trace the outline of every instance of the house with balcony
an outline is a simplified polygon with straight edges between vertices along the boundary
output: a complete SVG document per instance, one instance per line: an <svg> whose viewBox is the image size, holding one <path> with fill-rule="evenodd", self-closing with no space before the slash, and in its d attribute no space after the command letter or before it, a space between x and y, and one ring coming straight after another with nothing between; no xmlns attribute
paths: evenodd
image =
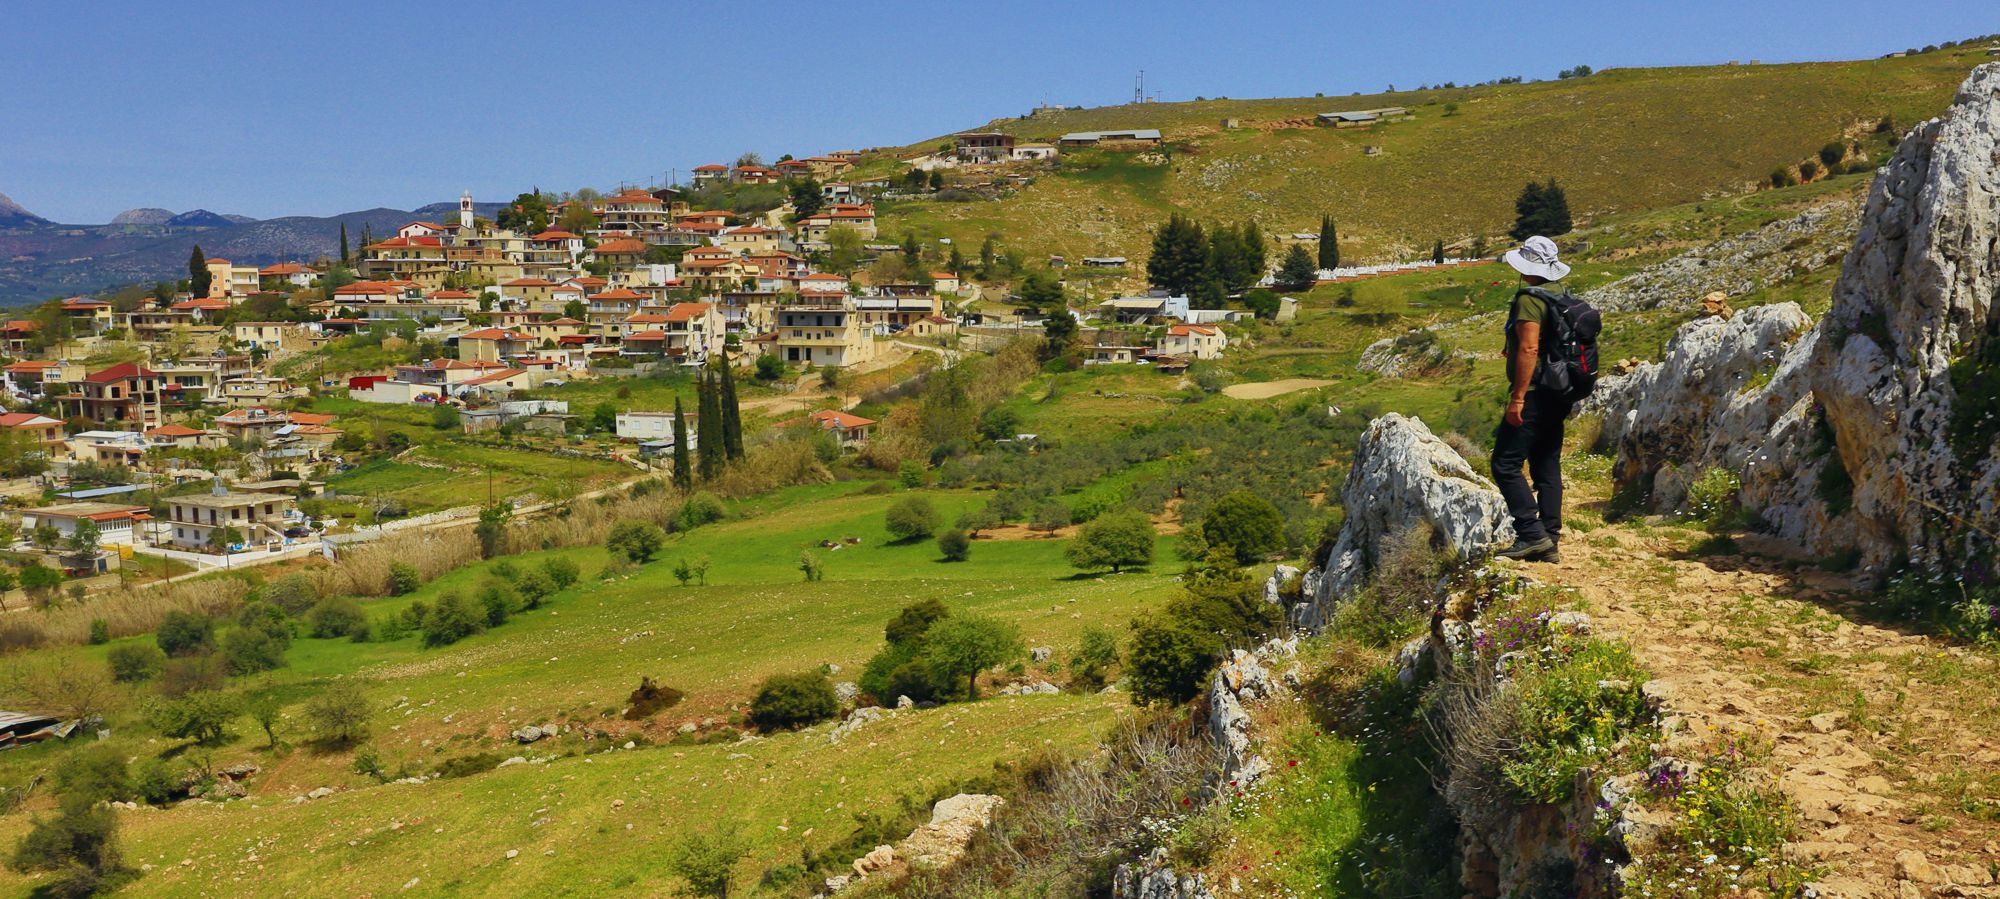
<svg viewBox="0 0 2000 899"><path fill-rule="evenodd" d="M60 304L60 310L70 323L73 335L92 336L99 335L113 327L114 317L110 303L78 297L66 300Z"/></svg>
<svg viewBox="0 0 2000 899"><path fill-rule="evenodd" d="M1220 328L1204 325L1173 325L1155 342L1158 355L1190 357L1196 359L1212 359L1221 357L1227 345L1227 338Z"/></svg>
<svg viewBox="0 0 2000 899"><path fill-rule="evenodd" d="M160 377L157 372L129 361L86 375L62 401L63 409L70 414L96 422L121 423L139 429L156 426L162 422Z"/></svg>
<svg viewBox="0 0 2000 899"><path fill-rule="evenodd" d="M1017 139L1012 135L996 132L968 132L954 135L954 156L961 161L977 163L996 163L1010 160Z"/></svg>
<svg viewBox="0 0 2000 899"><path fill-rule="evenodd" d="M293 287L310 287L318 283L321 273L299 263L278 263L258 269L258 275L261 284L274 287L287 285Z"/></svg>
<svg viewBox="0 0 2000 899"><path fill-rule="evenodd" d="M727 179L729 172L729 167L721 164L705 164L694 167L691 171L692 180L698 185L709 181Z"/></svg>
<svg viewBox="0 0 2000 899"><path fill-rule="evenodd" d="M414 282L429 290L441 287L445 278L452 270L443 241L437 237L398 237L365 246L359 272L365 278Z"/></svg>
<svg viewBox="0 0 2000 899"><path fill-rule="evenodd" d="M210 258L205 260L206 269L211 279L206 299L226 299L239 302L244 298L261 291L260 269L255 266L235 266L228 259Z"/></svg>
<svg viewBox="0 0 2000 899"><path fill-rule="evenodd" d="M868 329L862 325L860 314L849 301L844 299L835 301L805 301L779 307L775 312L775 335L771 350L787 363L825 367L840 368L868 361L874 357L874 343Z"/></svg>
<svg viewBox="0 0 2000 899"><path fill-rule="evenodd" d="M285 528L298 518L295 499L281 494L231 492L218 481L211 493L172 497L167 525L170 543L179 547L197 549L284 541Z"/></svg>
<svg viewBox="0 0 2000 899"><path fill-rule="evenodd" d="M858 448L866 444L877 421L840 410L828 409L812 413L807 420L810 425L833 435L842 449Z"/></svg>
<svg viewBox="0 0 2000 899"><path fill-rule="evenodd" d="M457 340L460 360L479 362L501 362L515 357L532 353L538 342L532 335L511 329L501 328L486 328L461 335Z"/></svg>
<svg viewBox="0 0 2000 899"><path fill-rule="evenodd" d="M671 216L662 200L642 190L629 189L603 199L599 212L600 222L599 233L609 235L634 235L668 231L671 225Z"/></svg>

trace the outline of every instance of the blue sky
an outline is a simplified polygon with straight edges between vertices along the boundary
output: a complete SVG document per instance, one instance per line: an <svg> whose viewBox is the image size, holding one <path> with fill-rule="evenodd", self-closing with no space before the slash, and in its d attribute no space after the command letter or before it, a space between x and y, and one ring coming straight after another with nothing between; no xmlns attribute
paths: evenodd
<svg viewBox="0 0 2000 899"><path fill-rule="evenodd" d="M407 207L455 198L462 189L494 201L528 188L618 187L753 150L766 157L905 143L1025 112L1039 102L1097 106L1129 100L1137 69L1162 99L1336 94L1519 74L1544 78L1579 62L1597 67L1854 58L2000 30L2000 14L1990 0L1896 4L1894 15L1857 0L1687 0L1672 4L1525 3L1095 2L560 2L103 2L9 4L0 53L0 190L40 215L69 223L103 222L126 207L153 206L254 215L329 214L377 206Z"/></svg>

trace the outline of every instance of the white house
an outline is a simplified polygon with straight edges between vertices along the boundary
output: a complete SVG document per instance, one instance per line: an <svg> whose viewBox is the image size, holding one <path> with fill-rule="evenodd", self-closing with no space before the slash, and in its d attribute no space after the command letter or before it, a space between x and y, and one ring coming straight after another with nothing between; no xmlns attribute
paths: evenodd
<svg viewBox="0 0 2000 899"><path fill-rule="evenodd" d="M1157 351L1163 355L1188 356L1198 359L1213 359L1221 356L1227 344L1227 339L1221 329L1203 325L1174 325L1158 340Z"/></svg>
<svg viewBox="0 0 2000 899"><path fill-rule="evenodd" d="M635 411L620 413L616 416L615 432L618 438L646 442L664 440L671 442L674 435L674 412ZM696 440L695 429L691 420L688 429L689 449L695 448Z"/></svg>

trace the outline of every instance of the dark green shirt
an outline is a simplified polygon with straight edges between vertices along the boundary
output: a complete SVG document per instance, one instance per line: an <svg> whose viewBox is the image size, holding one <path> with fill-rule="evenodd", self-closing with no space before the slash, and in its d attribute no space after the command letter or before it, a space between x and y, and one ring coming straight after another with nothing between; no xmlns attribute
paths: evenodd
<svg viewBox="0 0 2000 899"><path fill-rule="evenodd" d="M1514 301L1513 314L1507 325L1506 332L1506 344L1507 376L1511 387L1514 377L1513 363L1518 346L1518 336L1514 326L1522 322L1532 322L1540 326L1545 322L1548 310L1548 302L1535 294L1523 292L1517 295Z"/></svg>

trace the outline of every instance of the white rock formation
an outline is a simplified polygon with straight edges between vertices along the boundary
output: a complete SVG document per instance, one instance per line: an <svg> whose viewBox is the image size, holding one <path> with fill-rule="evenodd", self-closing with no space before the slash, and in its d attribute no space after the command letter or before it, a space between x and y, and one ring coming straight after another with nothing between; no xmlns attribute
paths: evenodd
<svg viewBox="0 0 2000 899"><path fill-rule="evenodd" d="M1449 549L1467 558L1481 556L1494 544L1512 541L1514 532L1502 499L1492 484L1416 418L1390 413L1372 421L1360 441L1342 493L1346 516L1335 545L1316 578L1307 579L1313 589L1292 613L1296 627L1320 628L1331 615L1335 601L1362 585L1378 561L1384 542L1426 523Z"/></svg>

